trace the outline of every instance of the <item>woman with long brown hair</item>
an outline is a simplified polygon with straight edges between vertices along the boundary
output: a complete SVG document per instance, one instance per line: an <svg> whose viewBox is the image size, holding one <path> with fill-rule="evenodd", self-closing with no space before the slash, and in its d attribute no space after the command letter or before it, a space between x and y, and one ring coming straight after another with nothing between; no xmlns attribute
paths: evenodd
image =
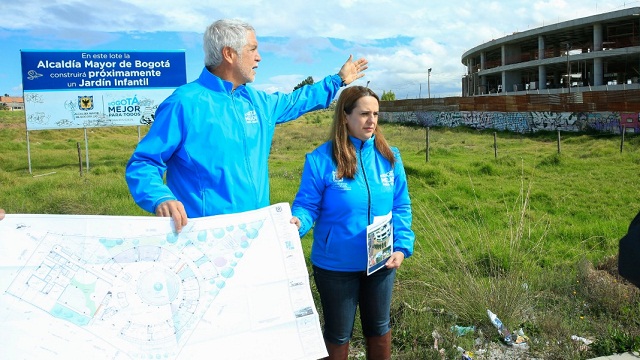
<svg viewBox="0 0 640 360"><path fill-rule="evenodd" d="M320 296L324 322L324 338L330 359L347 359L357 307L359 306L363 333L366 339L367 359L391 359L390 307L395 274L405 258L413 253L414 234L411 228L412 214L406 176L398 149L388 145L378 125L379 97L367 87L353 86L343 90L337 102L329 141L307 154L300 186L292 207L293 219L302 237L313 227L313 242L311 254L314 279Z"/></svg>

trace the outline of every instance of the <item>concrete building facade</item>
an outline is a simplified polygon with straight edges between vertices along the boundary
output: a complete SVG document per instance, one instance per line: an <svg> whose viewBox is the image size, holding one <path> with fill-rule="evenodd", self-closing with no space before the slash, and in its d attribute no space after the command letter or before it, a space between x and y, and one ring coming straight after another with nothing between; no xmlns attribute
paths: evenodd
<svg viewBox="0 0 640 360"><path fill-rule="evenodd" d="M462 97L498 94L513 94L534 93L545 94L592 91L640 89L640 6L568 21L520 32L476 46L463 54L461 60L468 70L462 80Z"/></svg>

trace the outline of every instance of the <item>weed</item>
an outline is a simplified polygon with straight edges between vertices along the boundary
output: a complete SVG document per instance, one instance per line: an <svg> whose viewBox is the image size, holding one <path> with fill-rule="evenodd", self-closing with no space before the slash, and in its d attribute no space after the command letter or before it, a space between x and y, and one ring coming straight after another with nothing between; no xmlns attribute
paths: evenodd
<svg viewBox="0 0 640 360"><path fill-rule="evenodd" d="M456 348L505 350L494 327L490 324L485 310L490 309L512 330L521 328L529 338L529 354L519 354L514 358L585 359L589 352L570 338L573 334L595 340L591 352L604 356L623 349L635 349L640 331L640 302L624 281L614 276L618 241L640 208L640 189L637 185L640 156L640 136L628 135L621 153L617 137L586 134L563 134L562 155L557 153L556 133L521 134L499 133L498 141L499 157L494 158L493 133L459 128L430 128L429 163L425 158L425 128L410 125L380 123L390 144L400 149L408 180L414 210L415 254L400 267L392 307L394 359L442 359L441 350L449 360L460 356ZM85 156L83 129L35 131L29 132L31 165L28 161L23 112L0 112L0 206L13 213L149 215L133 203L124 179L124 167L138 140L138 132L130 127L88 129L91 169L79 175L77 144L81 142L82 160ZM277 127L269 160L272 203L294 201L305 154L327 140L332 111L318 111ZM359 331L354 331L352 358L364 358L363 340ZM453 325L476 326L476 332L460 337L449 331ZM308 258L312 240L312 232L302 239L303 249ZM434 348L436 336L439 340L438 349ZM143 136L149 128L141 127Z"/></svg>

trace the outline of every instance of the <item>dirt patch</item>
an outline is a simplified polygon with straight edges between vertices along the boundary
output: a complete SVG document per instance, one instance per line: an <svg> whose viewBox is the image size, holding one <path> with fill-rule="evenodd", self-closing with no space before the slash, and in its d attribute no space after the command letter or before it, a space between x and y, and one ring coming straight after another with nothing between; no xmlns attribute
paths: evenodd
<svg viewBox="0 0 640 360"><path fill-rule="evenodd" d="M1 121L0 122L0 130L9 129L19 129L26 130L26 127L24 123L5 122Z"/></svg>
<svg viewBox="0 0 640 360"><path fill-rule="evenodd" d="M585 261L580 264L579 281L582 285L577 289L585 298L592 311L602 311L613 314L620 314L623 309L631 306L640 300L640 290L635 286L620 276L618 272L618 260L617 255L608 258L594 266L591 262Z"/></svg>

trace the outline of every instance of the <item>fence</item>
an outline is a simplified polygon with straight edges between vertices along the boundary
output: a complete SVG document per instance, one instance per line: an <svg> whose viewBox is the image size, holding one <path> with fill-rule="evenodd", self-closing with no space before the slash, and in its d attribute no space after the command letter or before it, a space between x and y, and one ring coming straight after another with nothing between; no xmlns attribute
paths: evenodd
<svg viewBox="0 0 640 360"><path fill-rule="evenodd" d="M380 118L392 122L408 122L430 127L445 126L467 126L480 129L491 129L521 132L554 131L560 130L576 132L585 131L640 133L640 124L638 120L640 109L640 90L626 90L622 91L597 91L551 94L537 94L467 97L457 97L384 101L380 105Z"/></svg>

